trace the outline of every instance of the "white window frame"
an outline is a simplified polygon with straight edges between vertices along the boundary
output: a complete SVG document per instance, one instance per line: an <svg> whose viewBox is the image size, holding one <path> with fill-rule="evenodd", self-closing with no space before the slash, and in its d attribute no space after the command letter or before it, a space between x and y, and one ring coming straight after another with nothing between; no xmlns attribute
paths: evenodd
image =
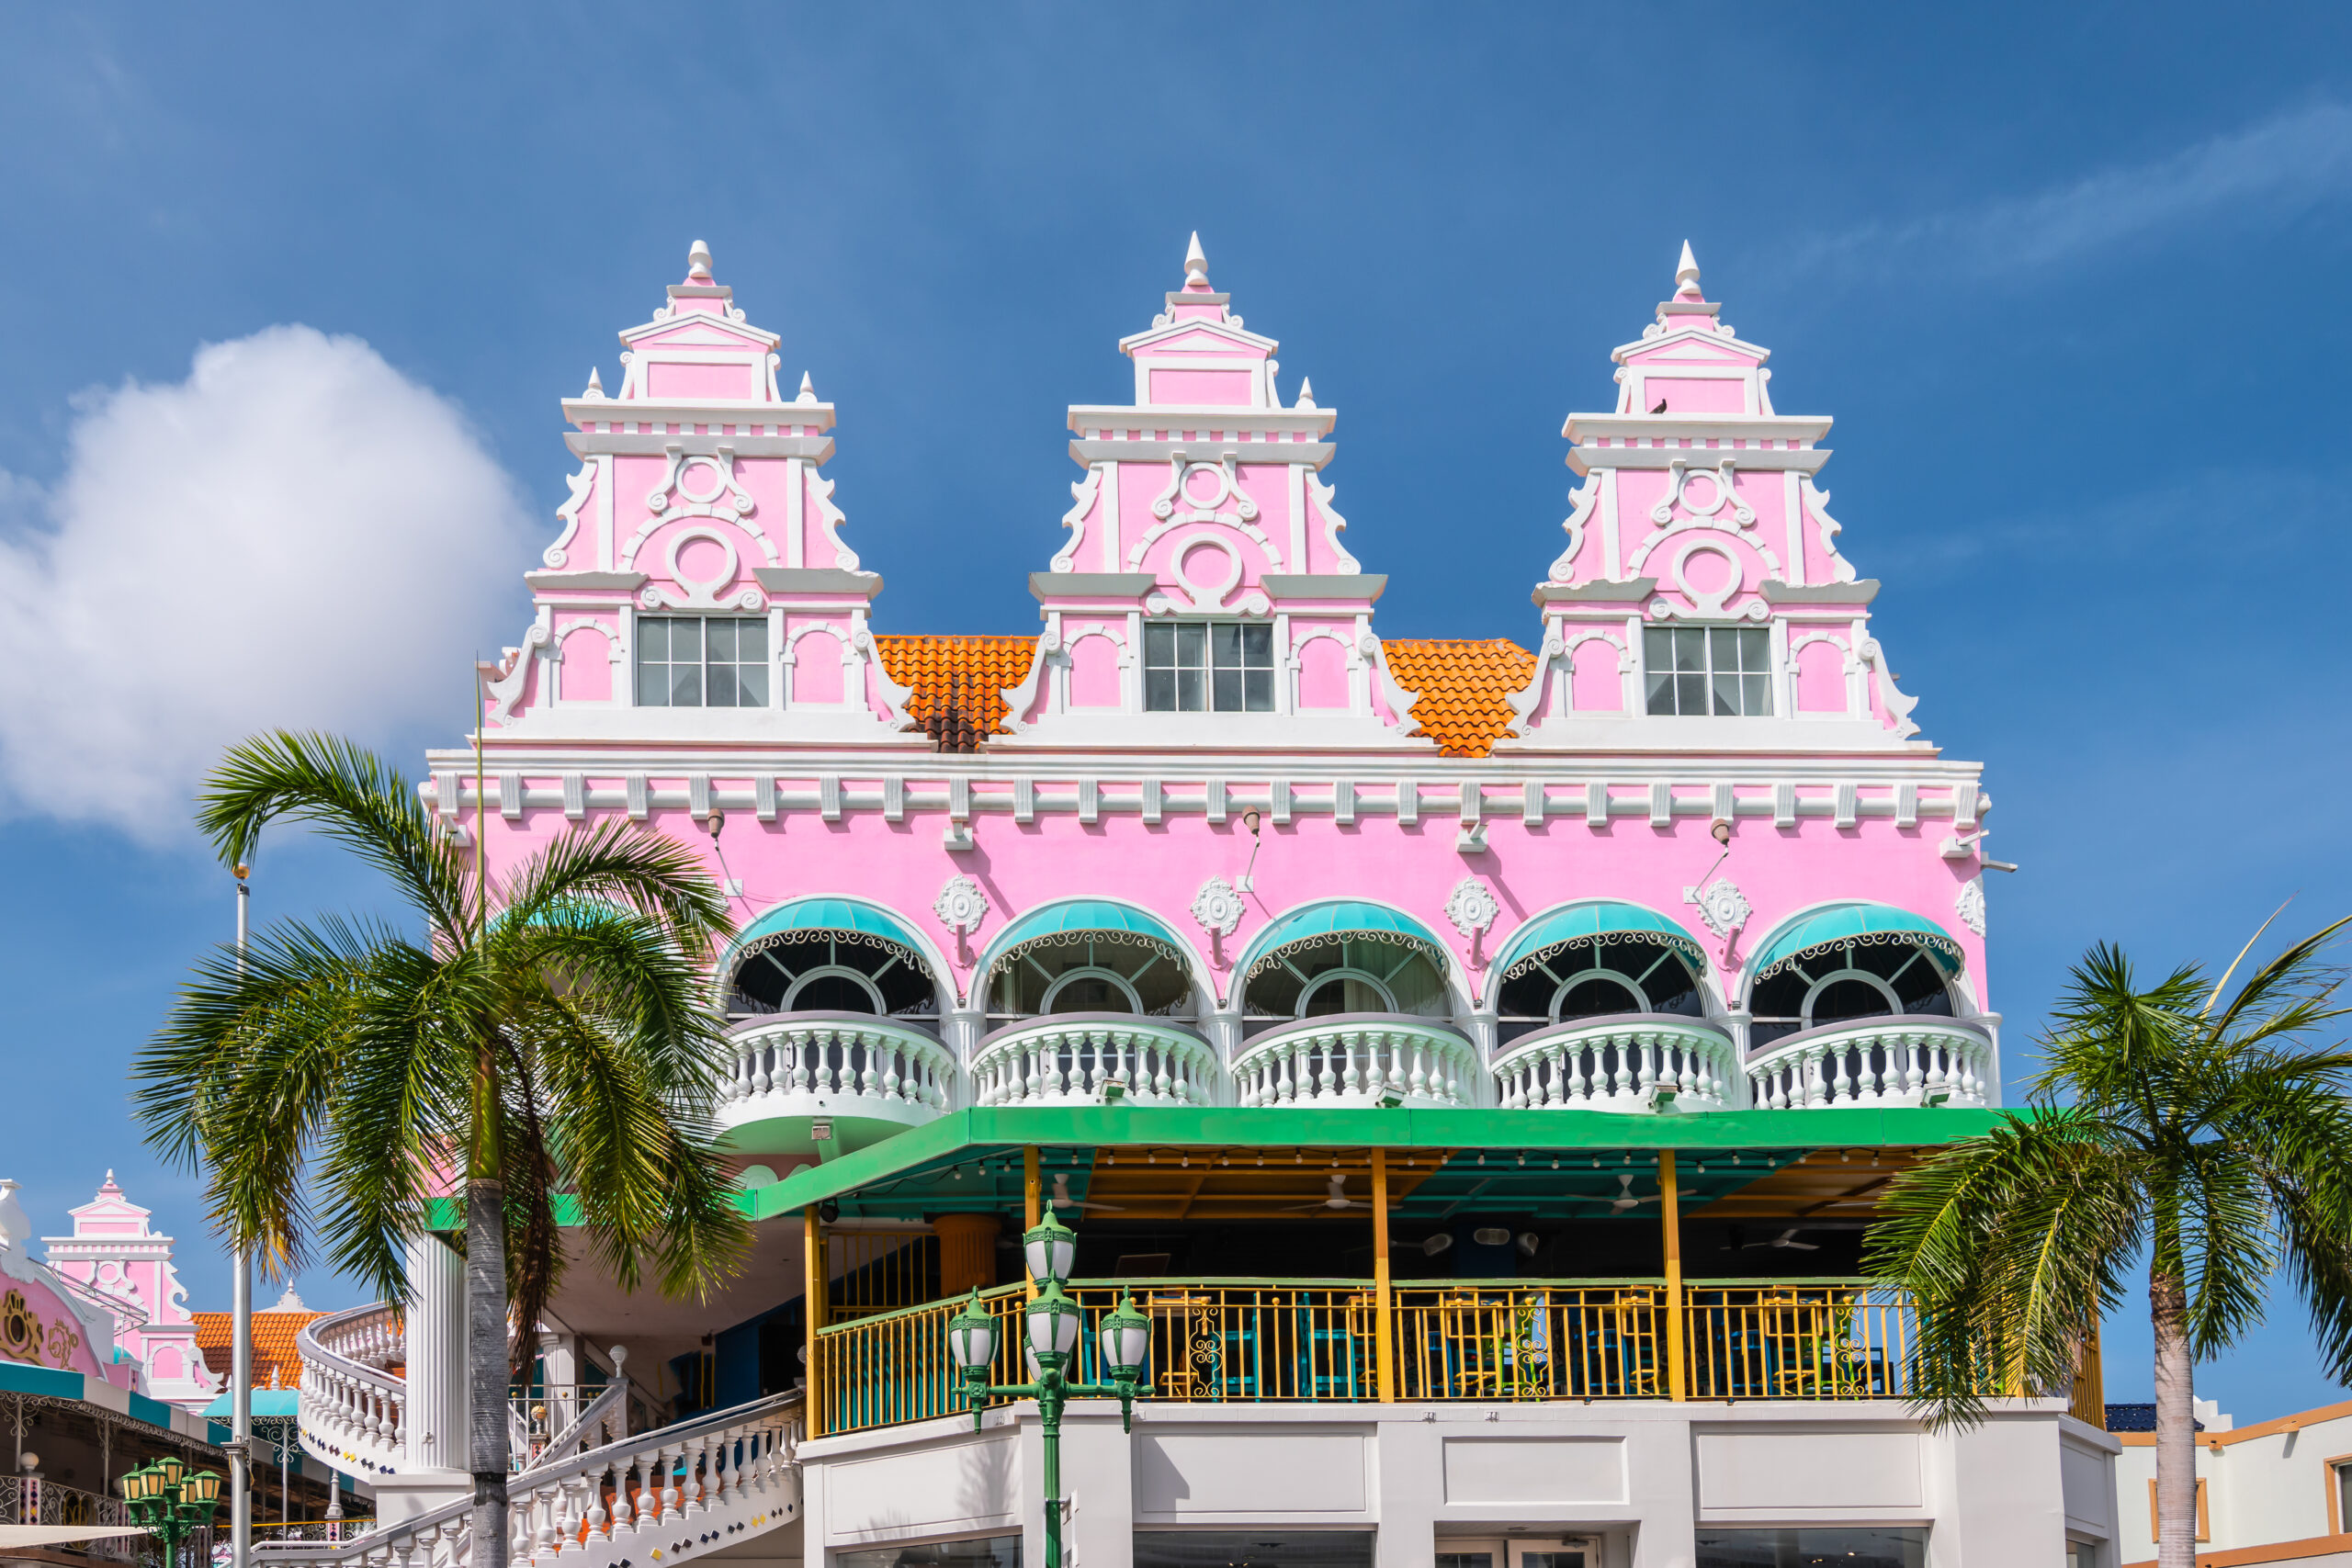
<svg viewBox="0 0 2352 1568"><path fill-rule="evenodd" d="M1655 718L1781 717L1781 669L1770 627L1745 621L1678 621L1643 626L1636 694L1640 716ZM1705 640L1708 662L1702 674L1709 706L1704 714L1659 714L1650 708L1650 677L1654 672L1649 657L1650 633L1672 634L1679 631L1698 632ZM1763 638L1765 651L1762 667L1753 671L1743 668L1735 672L1739 678L1761 677L1769 712L1724 715L1713 712L1715 670L1713 663L1713 632L1755 633ZM1676 672L1670 669L1661 672L1672 677Z"/></svg>

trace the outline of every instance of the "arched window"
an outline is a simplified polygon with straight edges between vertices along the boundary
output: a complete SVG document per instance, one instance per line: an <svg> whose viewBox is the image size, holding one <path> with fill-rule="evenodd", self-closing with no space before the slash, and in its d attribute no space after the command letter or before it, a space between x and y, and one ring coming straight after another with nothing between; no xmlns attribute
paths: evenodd
<svg viewBox="0 0 2352 1568"><path fill-rule="evenodd" d="M734 957L728 1002L729 1016L737 1019L777 1013L830 1011L888 1016L932 1028L937 1024L937 989L918 954L901 944L859 931L803 928L757 937Z"/></svg>
<svg viewBox="0 0 2352 1568"><path fill-rule="evenodd" d="M1945 967L1928 943L1894 934L1867 941L1858 939L1808 949L1781 958L1753 986L1750 1047L1764 1045L1804 1029L1883 1016L1952 1016L1955 1011Z"/></svg>
<svg viewBox="0 0 2352 1568"><path fill-rule="evenodd" d="M1182 948L1162 922L1143 911L1108 900L1080 899L1040 908L1012 921L998 940L1003 944L991 960L978 994L984 996L991 1028L1047 1014L1101 1012L1189 1019L1194 1010L1194 986Z"/></svg>
<svg viewBox="0 0 2352 1568"><path fill-rule="evenodd" d="M1450 1018L1453 1006L1442 971L1420 943L1365 933L1333 932L1313 940L1278 947L1253 962L1244 981L1242 998L1245 1027L1254 1032L1277 1021L1348 1013L1387 1013L1436 1018Z"/></svg>
<svg viewBox="0 0 2352 1568"><path fill-rule="evenodd" d="M1611 931L1552 945L1510 962L1498 994L1498 1041L1505 1043L1551 1024L1632 1012L1703 1017L1705 1005L1689 956L1676 944L1644 932Z"/></svg>

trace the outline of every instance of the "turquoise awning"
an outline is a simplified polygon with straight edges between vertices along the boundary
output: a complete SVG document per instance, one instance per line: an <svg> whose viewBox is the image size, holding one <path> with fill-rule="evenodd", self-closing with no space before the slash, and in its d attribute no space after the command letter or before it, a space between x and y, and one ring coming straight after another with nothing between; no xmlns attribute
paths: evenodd
<svg viewBox="0 0 2352 1568"><path fill-rule="evenodd" d="M1657 941L1677 951L1694 965L1704 966L1707 957L1698 942L1677 923L1641 906L1612 900L1589 900L1548 912L1523 925L1504 948L1495 965L1506 979L1516 977L1549 952L1568 943L1638 937Z"/></svg>
<svg viewBox="0 0 2352 1568"><path fill-rule="evenodd" d="M1267 926L1252 940L1240 965L1247 978L1252 978L1272 964L1281 953L1311 942L1334 937L1385 942L1423 949L1443 966L1446 949L1429 929L1408 916L1379 905L1351 900L1332 900L1286 914Z"/></svg>
<svg viewBox="0 0 2352 1568"><path fill-rule="evenodd" d="M995 963L1023 948L1041 943L1069 944L1090 939L1162 946L1181 962L1188 950L1164 922L1138 909L1104 899L1076 899L1046 906L1018 917L998 935Z"/></svg>
<svg viewBox="0 0 2352 1568"><path fill-rule="evenodd" d="M1754 959L1754 978L1760 980L1814 952L1850 942L1868 945L1911 942L1927 950L1948 975L1958 975L1963 966L1964 953L1959 942L1932 920L1889 906L1856 901L1829 906L1805 914L1776 936Z"/></svg>
<svg viewBox="0 0 2352 1568"><path fill-rule="evenodd" d="M738 949L762 938L800 931L850 933L904 947L920 957L925 948L904 921L865 901L835 897L812 897L794 900L764 914L738 934Z"/></svg>

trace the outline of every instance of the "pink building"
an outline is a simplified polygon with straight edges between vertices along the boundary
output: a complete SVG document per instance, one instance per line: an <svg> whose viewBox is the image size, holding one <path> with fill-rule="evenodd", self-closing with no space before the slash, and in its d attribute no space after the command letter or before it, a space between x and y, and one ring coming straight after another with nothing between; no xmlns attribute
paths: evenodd
<svg viewBox="0 0 2352 1568"><path fill-rule="evenodd" d="M426 797L447 831L508 863L583 822L623 817L701 849L742 923L712 975L736 1043L721 1110L761 1243L752 1276L707 1309L624 1299L580 1268L539 1329L543 1384L517 1393L519 1425L628 1382L668 1426L634 1448L749 1455L758 1422L789 1422L788 1507L711 1483L709 1550L851 1567L1039 1561L1035 1406L1007 1404L977 1432L946 1393L945 1318L970 1288L1012 1314L1023 1298L1010 1239L1047 1202L1080 1219L1074 1288L1096 1313L1128 1281L1158 1336L1132 1440L1098 1411L1071 1468L1081 1561L1161 1568L1274 1534L1283 1561L1487 1568L1747 1563L1785 1548L1868 1563L2112 1562L2111 1453L2091 1386L2014 1400L1979 1434L1928 1433L1905 1403L1905 1311L1859 1280L1860 1231L1889 1176L1922 1147L1980 1130L2001 1095L2000 1019L1987 987L1981 772L1921 737L1818 481L1831 420L1777 412L1766 352L1724 323L1688 251L1652 321L1613 353L1613 391L1562 429L1575 484L1556 550L1526 560L1527 643L1385 639L1375 612L1396 561L1357 558L1336 490L1339 418L1214 287L1197 239L1162 307L1120 343L1122 400L1069 407L1069 507L1034 523L1035 630L961 638L893 628L832 479L835 411L714 276L707 250L564 414L577 471L531 585L533 621L487 677L481 745L434 752ZM413 1307L330 1316L305 1339L305 1425L374 1476L387 1514L458 1507L457 1270L445 1247L419 1238ZM653 1526L567 1507L651 1476L634 1451L584 1460L518 1508L518 1541L620 1564Z"/></svg>
<svg viewBox="0 0 2352 1568"><path fill-rule="evenodd" d="M120 1324L113 1342L142 1369L143 1383L139 1392L199 1413L227 1386L225 1371L214 1373L198 1344L198 1327L185 1304L187 1292L172 1260L174 1239L151 1229L152 1212L129 1201L109 1170L93 1201L68 1212L74 1223L72 1235L43 1237L48 1262L58 1273L83 1288L84 1297L116 1304Z"/></svg>

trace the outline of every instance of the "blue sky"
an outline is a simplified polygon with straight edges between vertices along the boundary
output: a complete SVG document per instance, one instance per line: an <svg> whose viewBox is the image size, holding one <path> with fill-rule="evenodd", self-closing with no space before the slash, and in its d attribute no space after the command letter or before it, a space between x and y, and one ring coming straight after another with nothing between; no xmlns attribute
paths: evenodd
<svg viewBox="0 0 2352 1568"><path fill-rule="evenodd" d="M1639 332L1686 237L1741 334L1773 347L1779 407L1837 417L1827 485L1859 569L1884 581L1876 626L1932 739L1987 763L1995 852L2024 868L1992 888L1993 985L2016 1071L2070 960L2107 938L2156 966L2226 957L2281 899L2299 928L2352 910L2345 824L2346 264L2352 256L2352 13L2327 7L1401 7L1271 6L450 7L20 10L0 59L0 852L10 1174L46 1230L111 1167L176 1232L198 1304L226 1300L188 1179L156 1169L126 1121L121 1071L201 945L228 932L231 886L181 826L190 770L246 728L329 723L411 756L465 724L471 660L520 632L520 584L564 492L557 397L576 391L706 238L740 300L842 413L838 491L856 548L886 576L885 629L1027 631L1026 574L1056 548L1069 479L1062 407L1128 395L1114 338L1146 324L1197 228L1218 285L1339 415L1338 500L1368 570L1424 556L1415 532L1440 528L1457 546L1394 581L1378 617L1387 634L1532 637L1527 589L1559 546L1564 413L1610 405L1608 349ZM2284 1298L2270 1327L2200 1377L2243 1419L2337 1398ZM266 846L254 901L263 919L367 901L375 892L332 855L288 840ZM2135 1314L2109 1326L2110 1396L2147 1398L2146 1334ZM340 576L365 531L401 538L393 561ZM321 1276L301 1282L315 1305L351 1296ZM232 517L205 510L222 492L262 498Z"/></svg>

